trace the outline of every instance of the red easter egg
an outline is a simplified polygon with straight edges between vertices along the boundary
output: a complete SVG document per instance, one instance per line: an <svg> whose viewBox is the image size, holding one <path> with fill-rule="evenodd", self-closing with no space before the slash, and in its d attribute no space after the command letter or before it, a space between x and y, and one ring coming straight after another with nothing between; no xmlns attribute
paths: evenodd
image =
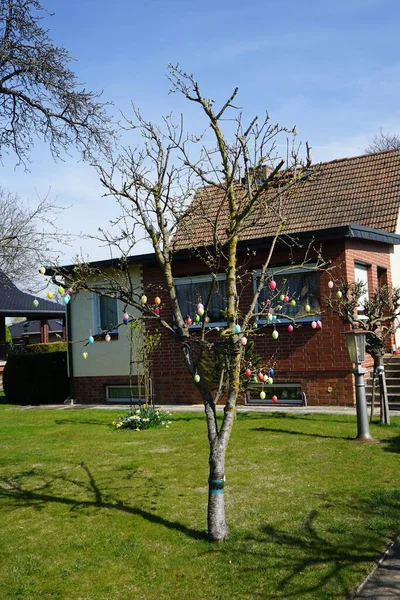
<svg viewBox="0 0 400 600"><path fill-rule="evenodd" d="M278 401L278 397L275 395L273 395L271 399L273 403L277 403Z"/></svg>
<svg viewBox="0 0 400 600"><path fill-rule="evenodd" d="M269 282L269 286L271 290L275 290L277 286L277 285L276 281L272 280Z"/></svg>
<svg viewBox="0 0 400 600"><path fill-rule="evenodd" d="M156 307L154 310L155 314L158 315L160 314L160 309Z"/></svg>
<svg viewBox="0 0 400 600"><path fill-rule="evenodd" d="M248 377L252 376L251 375L251 369L249 368L248 367L245 371L245 375Z"/></svg>
<svg viewBox="0 0 400 600"><path fill-rule="evenodd" d="M288 303L290 300L289 296L287 295L285 295L284 298L284 302Z"/></svg>
<svg viewBox="0 0 400 600"><path fill-rule="evenodd" d="M258 380L261 382L265 381L264 380L264 374L260 372L258 374Z"/></svg>
<svg viewBox="0 0 400 600"><path fill-rule="evenodd" d="M322 328L322 323L319 319L317 322L317 326L318 328Z"/></svg>
<svg viewBox="0 0 400 600"><path fill-rule="evenodd" d="M292 324L291 323L288 327L288 331L291 332L293 332L294 328Z"/></svg>

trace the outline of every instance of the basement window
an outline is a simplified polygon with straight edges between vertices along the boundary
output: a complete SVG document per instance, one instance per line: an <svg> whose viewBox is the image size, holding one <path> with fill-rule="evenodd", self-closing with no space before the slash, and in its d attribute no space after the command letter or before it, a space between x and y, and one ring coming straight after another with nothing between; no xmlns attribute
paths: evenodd
<svg viewBox="0 0 400 600"><path fill-rule="evenodd" d="M141 398L139 392L139 386L135 385L129 386L117 385L112 386L106 386L106 403L127 404L135 404L140 402L138 401L144 401L143 395Z"/></svg>
<svg viewBox="0 0 400 600"><path fill-rule="evenodd" d="M247 404L272 405L277 405L281 404L290 405L303 405L303 395L301 385L301 383L292 382L290 383L275 383L272 385L255 384L250 384L247 390ZM260 399L260 392L265 391L266 397L264 400ZM278 402L275 404L271 401L274 394L278 398Z"/></svg>

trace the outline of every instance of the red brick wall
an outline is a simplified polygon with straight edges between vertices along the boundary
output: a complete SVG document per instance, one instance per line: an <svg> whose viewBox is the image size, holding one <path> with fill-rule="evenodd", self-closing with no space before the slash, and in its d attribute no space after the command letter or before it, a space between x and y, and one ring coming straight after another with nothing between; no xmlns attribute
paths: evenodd
<svg viewBox="0 0 400 600"><path fill-rule="evenodd" d="M106 399L106 386L111 385L130 385L130 380L128 376L106 376L102 377L98 376L89 376L87 377L77 377L73 378L73 388L71 391L71 397L76 401L80 403L105 403ZM136 384L136 381L131 382Z"/></svg>
<svg viewBox="0 0 400 600"><path fill-rule="evenodd" d="M267 360L273 356L271 364L276 370L275 383L299 381L310 405L352 405L354 401L353 379L345 339L343 332L349 329L338 317L324 308L323 299L329 293L328 280L344 278L354 281L354 260L360 260L370 264L370 291L377 285L377 266L387 268L390 282L390 254L382 245L358 240L341 240L334 243L326 244L322 254L329 270L320 272L320 286L323 329L312 329L310 324L303 324L290 334L285 324L277 325L279 340L273 340L271 336L272 328L268 327L250 337L256 340L256 351ZM157 324L154 319L147 323L152 330L159 329L162 333L162 339L153 356L153 385L155 402L165 404L182 404L201 403L201 397L185 367L179 344ZM91 401L105 401L105 384L127 384L122 378L91 378L76 378L74 396L78 401L84 397ZM162 298L161 315L170 320L171 310L168 296L164 288L161 273L157 267L146 265L143 270L143 285L150 301L156 294ZM176 262L174 275L179 276L207 273L207 268L197 259L183 262ZM274 265L290 264L287 247L280 247L274 255ZM252 286L246 285L242 291L240 301L245 308L252 294ZM263 258L261 253L250 258L247 267L250 271L259 267ZM292 258L294 263L302 262L305 248L294 250Z"/></svg>

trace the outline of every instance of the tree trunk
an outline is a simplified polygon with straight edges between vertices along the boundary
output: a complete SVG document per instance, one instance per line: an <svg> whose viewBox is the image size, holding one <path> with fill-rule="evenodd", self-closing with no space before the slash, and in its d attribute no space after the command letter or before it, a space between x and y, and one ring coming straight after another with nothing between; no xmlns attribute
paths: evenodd
<svg viewBox="0 0 400 600"><path fill-rule="evenodd" d="M375 403L376 387L375 385L376 381L376 376L375 365L373 370L372 377L372 396L371 400L370 417L370 421L372 422L374 415L374 407Z"/></svg>
<svg viewBox="0 0 400 600"><path fill-rule="evenodd" d="M374 356L374 370L378 375L379 386L380 406L380 424L390 424L390 420L388 400L384 367L383 360L383 354L378 356Z"/></svg>
<svg viewBox="0 0 400 600"><path fill-rule="evenodd" d="M209 464L210 464L209 474L208 515L208 540L212 542L216 542L223 543L228 537L229 533L229 529L226 522L225 513L224 482L225 484L225 451L218 442L211 447L210 452Z"/></svg>
<svg viewBox="0 0 400 600"><path fill-rule="evenodd" d="M383 424L390 424L390 420L388 400L386 382L385 374L384 369L380 374L379 378L380 394L381 411L380 418L380 422Z"/></svg>

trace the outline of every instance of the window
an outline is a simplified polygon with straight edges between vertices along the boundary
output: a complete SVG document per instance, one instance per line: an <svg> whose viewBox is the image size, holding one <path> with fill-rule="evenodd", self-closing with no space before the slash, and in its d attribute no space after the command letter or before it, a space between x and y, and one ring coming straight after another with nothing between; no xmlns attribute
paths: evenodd
<svg viewBox="0 0 400 600"><path fill-rule="evenodd" d="M206 304L208 300L212 284L212 280L211 276L191 276L193 277L176 278L175 283L178 302L184 319L189 315L193 321L197 312L197 305L200 303ZM226 322L226 318L224 312L226 308L226 278L225 274L217 275L211 299L207 309L207 315L210 321L210 325Z"/></svg>
<svg viewBox="0 0 400 600"><path fill-rule="evenodd" d="M125 404L126 403L130 404L137 403L141 400L144 401L143 394L140 394L139 387L138 385L127 386L117 385L112 386L106 386L106 402L109 403Z"/></svg>
<svg viewBox="0 0 400 600"><path fill-rule="evenodd" d="M118 333L117 325L119 321L118 314L118 305L116 299L98 294L93 295L94 308L93 312L94 324L94 333L95 335L106 332Z"/></svg>
<svg viewBox="0 0 400 600"><path fill-rule="evenodd" d="M355 281L359 283L364 283L364 291L359 300L359 304L357 308L357 314L360 319L365 319L364 310L364 304L366 300L367 302L369 298L368 291L368 265L363 264L359 263L355 263Z"/></svg>
<svg viewBox="0 0 400 600"><path fill-rule="evenodd" d="M259 300L258 313L265 309L265 301L269 302L269 306L274 309L278 306L282 307L277 311L282 315L286 315L291 318L296 318L300 315L303 315L298 320L304 322L311 321L320 316L319 285L319 272L312 269L312 264L307 267L292 267L288 266L269 269L269 277L273 278L277 285L276 289L272 292L269 287L269 279L260 294ZM296 300L294 306L287 302L281 300L280 295L288 296L290 300ZM259 272L255 274L254 283L254 287L256 288L259 276ZM306 316L306 304L310 307L310 316ZM286 322L284 316L279 318L277 322ZM262 314L261 322L265 321L265 316Z"/></svg>

